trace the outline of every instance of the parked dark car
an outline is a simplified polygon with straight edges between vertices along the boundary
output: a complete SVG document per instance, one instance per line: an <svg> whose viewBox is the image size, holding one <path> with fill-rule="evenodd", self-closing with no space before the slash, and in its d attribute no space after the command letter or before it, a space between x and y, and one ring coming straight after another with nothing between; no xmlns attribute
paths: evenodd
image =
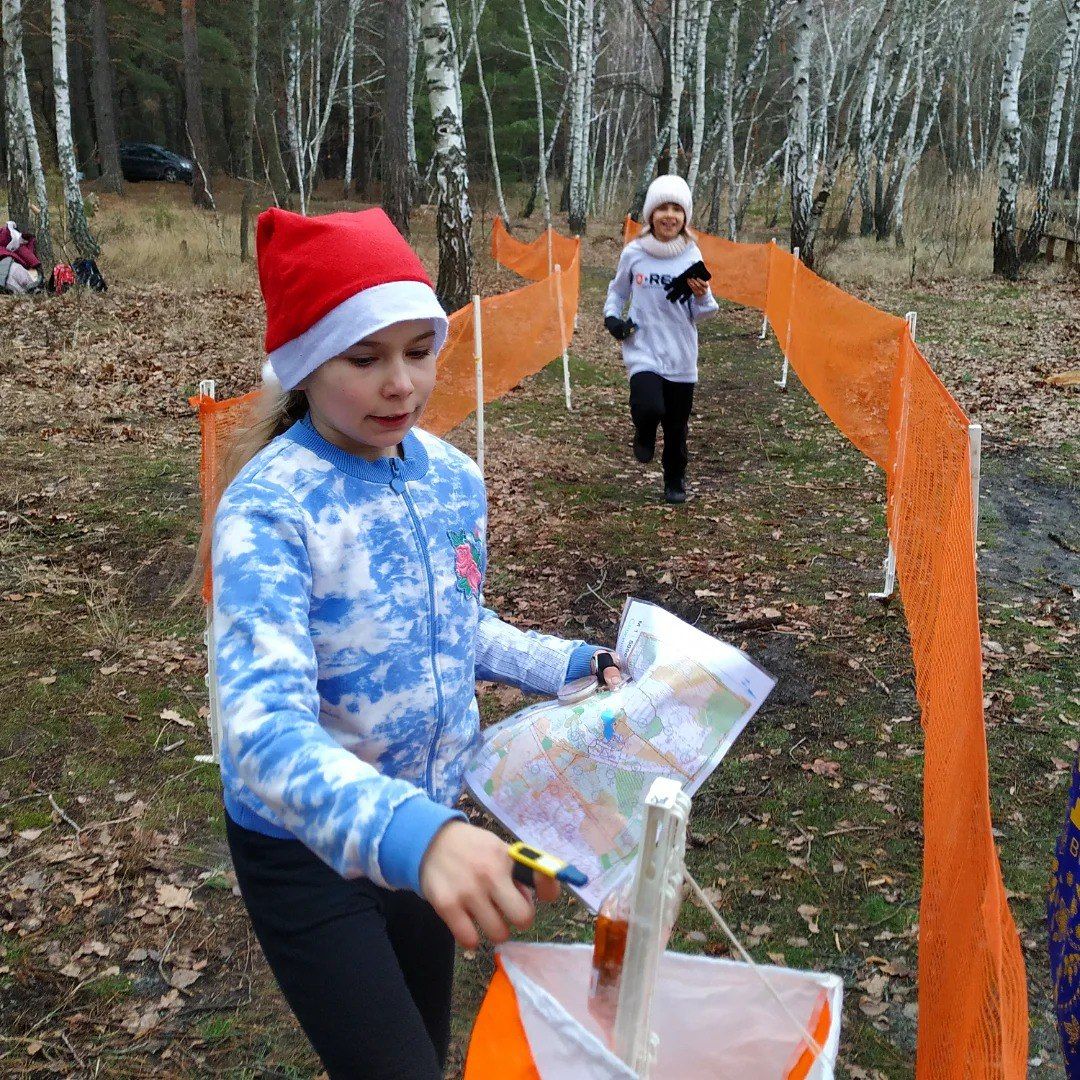
<svg viewBox="0 0 1080 1080"><path fill-rule="evenodd" d="M193 179L193 165L192 161L155 144L131 142L122 142L119 149L121 167L124 179L128 181L149 180L161 180L172 183L181 181L191 184Z"/></svg>

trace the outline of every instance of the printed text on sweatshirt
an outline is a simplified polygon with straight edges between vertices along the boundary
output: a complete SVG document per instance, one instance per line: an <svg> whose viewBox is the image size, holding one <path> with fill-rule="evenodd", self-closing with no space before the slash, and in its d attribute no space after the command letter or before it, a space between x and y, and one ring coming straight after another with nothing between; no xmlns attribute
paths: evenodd
<svg viewBox="0 0 1080 1080"><path fill-rule="evenodd" d="M696 322L718 311L718 305L710 290L701 299L693 298L688 306L666 300L665 286L673 279L702 257L697 245L691 241L679 255L665 258L656 257L643 250L637 240L624 246L615 276L609 286L603 315L622 317L628 303L630 317L639 328L622 343L623 360L630 376L642 371L652 371L673 382L697 382L698 343Z"/></svg>
<svg viewBox="0 0 1080 1080"><path fill-rule="evenodd" d="M216 513L213 546L217 672L223 720L222 774L227 812L240 825L270 835L299 839L344 877L366 876L380 885L418 889L420 861L435 832L452 816L465 763L478 734L475 677L504 682L551 696L564 681L572 654L583 644L516 630L484 607L486 502L482 478L473 462L449 445L422 431L411 432L402 443L403 456L369 462L332 446L304 419L257 454L229 486Z"/></svg>

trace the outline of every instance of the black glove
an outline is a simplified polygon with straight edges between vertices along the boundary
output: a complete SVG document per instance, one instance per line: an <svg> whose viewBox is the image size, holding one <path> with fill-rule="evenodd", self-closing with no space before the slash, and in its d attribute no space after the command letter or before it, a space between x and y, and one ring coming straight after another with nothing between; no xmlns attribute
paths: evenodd
<svg viewBox="0 0 1080 1080"><path fill-rule="evenodd" d="M604 321L605 327L615 340L620 342L624 341L637 329L637 325L630 319L623 320L615 316L607 316Z"/></svg>
<svg viewBox="0 0 1080 1080"><path fill-rule="evenodd" d="M666 298L673 303L680 302L688 304L694 295L688 283L691 278L707 281L711 279L711 275L703 262L699 260L694 263L670 282L665 291Z"/></svg>

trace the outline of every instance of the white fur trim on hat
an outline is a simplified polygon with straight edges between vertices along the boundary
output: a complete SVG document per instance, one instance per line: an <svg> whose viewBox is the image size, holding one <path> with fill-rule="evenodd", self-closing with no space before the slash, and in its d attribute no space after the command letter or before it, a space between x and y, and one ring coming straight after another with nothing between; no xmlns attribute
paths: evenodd
<svg viewBox="0 0 1080 1080"><path fill-rule="evenodd" d="M692 217L693 199L690 189L685 180L676 174L668 174L657 177L650 185L646 194L643 210L643 222L646 229L650 228L652 213L659 207L667 203L675 203L684 210L686 220L684 224L689 225Z"/></svg>
<svg viewBox="0 0 1080 1080"><path fill-rule="evenodd" d="M263 364L261 370L261 377L263 385L269 390L281 391L281 384L268 358Z"/></svg>
<svg viewBox="0 0 1080 1080"><path fill-rule="evenodd" d="M327 361L367 337L395 323L420 319L431 319L435 335L435 352L440 351L448 333L448 320L431 287L419 281L393 281L371 287L354 294L325 315L300 335L269 353L267 361L285 391L293 389L308 375Z"/></svg>

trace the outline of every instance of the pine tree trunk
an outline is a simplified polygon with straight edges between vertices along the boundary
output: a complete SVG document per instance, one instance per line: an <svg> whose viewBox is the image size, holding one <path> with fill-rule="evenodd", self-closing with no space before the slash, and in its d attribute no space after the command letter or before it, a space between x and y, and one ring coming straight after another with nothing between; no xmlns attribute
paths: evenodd
<svg viewBox="0 0 1080 1080"><path fill-rule="evenodd" d="M1015 281L1019 273L1019 259L1016 246L1017 196L1019 181L1021 127L1018 100L1020 78L1030 25L1032 0L1014 0L1009 41L1000 92L1000 139L998 159L999 189L996 217L993 226L994 272Z"/></svg>
<svg viewBox="0 0 1080 1080"><path fill-rule="evenodd" d="M78 166L88 178L93 179L100 175L95 158L93 128L90 108L91 97L86 71L86 58L83 40L84 21L82 6L78 1L72 4L72 21L75 27L74 33L70 34L70 90L72 113L72 125Z"/></svg>
<svg viewBox="0 0 1080 1080"><path fill-rule="evenodd" d="M407 89L412 80L412 71L408 65L410 24L409 0L384 0L384 124L382 158L382 206L400 232L408 239L410 232L410 215L414 188L413 167L409 157L407 121L408 98Z"/></svg>
<svg viewBox="0 0 1080 1080"><path fill-rule="evenodd" d="M95 259L100 253L99 247L88 227L80 188L72 135L71 114L68 80L66 15L65 0L51 0L51 35L57 150L66 206L68 230L81 257Z"/></svg>
<svg viewBox="0 0 1080 1080"><path fill-rule="evenodd" d="M197 0L180 0L184 62L186 106L186 125L188 141L194 162L192 190L192 201L195 206L204 209L214 209L214 202L209 183L210 160L202 100L202 87L195 5Z"/></svg>
<svg viewBox="0 0 1080 1080"><path fill-rule="evenodd" d="M240 238L240 261L246 261L250 253L249 235L250 219L254 205L255 181L253 148L256 124L256 111L258 94L259 16L259 0L250 0L248 36L249 40L248 65L243 136L241 142L241 154L244 177L244 192L241 207Z"/></svg>
<svg viewBox="0 0 1080 1080"><path fill-rule="evenodd" d="M106 0L91 0L91 30L93 50L93 88L94 114L102 185L105 190L118 194L123 194L123 179L119 156L119 144L116 131L115 110L115 92L108 43L108 28Z"/></svg>
<svg viewBox="0 0 1080 1080"><path fill-rule="evenodd" d="M2 6L4 53L4 99L8 193L8 217L22 229L30 227L28 160L25 136L20 119L18 92L19 84L17 55L15 49L16 43L21 47L21 30L17 5L10 0L3 0Z"/></svg>
<svg viewBox="0 0 1080 1080"><path fill-rule="evenodd" d="M1066 23L1062 37L1062 46L1049 111L1043 157L1043 164L1038 187L1035 208L1019 254L1021 262L1030 261L1038 256L1042 237L1046 229L1050 214L1050 196L1057 167L1057 161L1063 106L1067 84L1072 66L1078 31L1080 27L1080 0L1072 0L1066 12Z"/></svg>
<svg viewBox="0 0 1080 1080"><path fill-rule="evenodd" d="M447 0L424 0L421 12L421 36L424 50L428 94L433 122L437 163L439 271L437 289L440 300L448 311L455 311L469 302L473 283L473 257L471 245L472 212L469 200L466 143L459 106L459 75L453 43L452 28Z"/></svg>
<svg viewBox="0 0 1080 1080"><path fill-rule="evenodd" d="M292 210L293 205L292 194L288 172L282 154L277 125L268 94L259 91L256 104L257 129L263 162L263 171L273 190L276 204L283 208Z"/></svg>
<svg viewBox="0 0 1080 1080"><path fill-rule="evenodd" d="M809 89L810 51L813 33L812 20L815 14L815 0L796 0L795 30L792 77L793 86L790 119L790 146L791 248L800 247L802 261L813 267L813 252L808 242L812 194L810 187L809 138Z"/></svg>

